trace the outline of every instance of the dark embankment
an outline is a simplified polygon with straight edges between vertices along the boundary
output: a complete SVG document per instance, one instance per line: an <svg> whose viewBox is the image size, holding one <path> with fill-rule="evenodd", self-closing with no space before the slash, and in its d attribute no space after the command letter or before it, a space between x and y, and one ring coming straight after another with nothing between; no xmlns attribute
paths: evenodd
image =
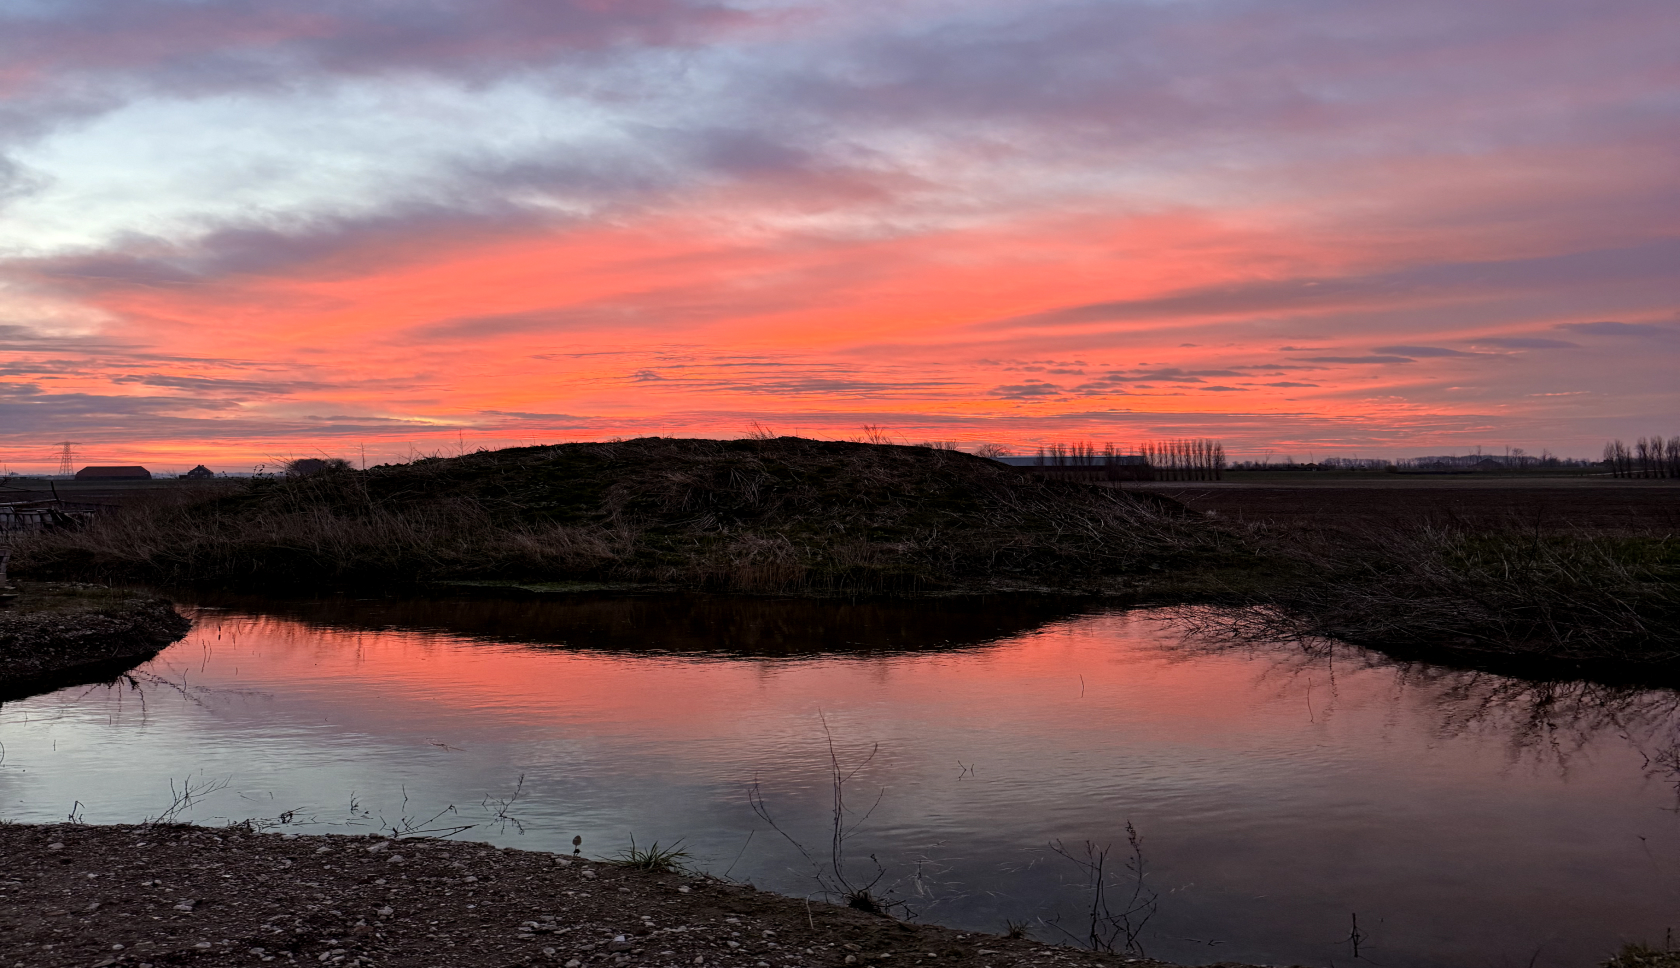
<svg viewBox="0 0 1680 968"><path fill-rule="evenodd" d="M199 501L131 507L79 532L47 533L18 548L19 573L237 587L367 585L471 579L574 580L752 592L853 593L1057 587L1110 591L1242 560L1240 544L1169 499L1027 476L988 460L948 450L792 439L726 441L652 439L511 449L359 471L344 469L293 480L255 480L235 493L211 494Z"/></svg>
<svg viewBox="0 0 1680 968"><path fill-rule="evenodd" d="M0 701L81 682L103 681L147 658L184 635L191 625L167 600L94 586L25 584L16 603L0 611Z"/></svg>
<svg viewBox="0 0 1680 968"><path fill-rule="evenodd" d="M1227 630L1251 637L1325 636L1377 648L1395 657L1449 663L1526 677L1586 677L1608 682L1667 684L1680 683L1680 539L1666 533L1597 533L1536 527L1398 522L1385 528L1251 530L1262 558L1283 563L1279 573L1290 577L1258 586L1247 601L1266 607L1228 612Z"/></svg>
<svg viewBox="0 0 1680 968"><path fill-rule="evenodd" d="M1600 681L1665 685L1680 682L1680 486L1673 480L1502 477L1424 478L1380 474L1339 481L1152 485L1217 520L1239 523L1261 559L1282 566L1238 599L1270 607L1229 613L1231 629L1253 637L1328 636L1379 648L1393 657L1426 660L1537 678L1589 677Z"/></svg>

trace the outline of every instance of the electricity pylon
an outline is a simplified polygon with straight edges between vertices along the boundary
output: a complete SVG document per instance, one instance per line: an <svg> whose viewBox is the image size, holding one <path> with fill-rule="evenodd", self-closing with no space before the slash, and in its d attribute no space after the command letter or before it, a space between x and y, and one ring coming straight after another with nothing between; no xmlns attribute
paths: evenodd
<svg viewBox="0 0 1680 968"><path fill-rule="evenodd" d="M58 474L67 477L73 475L73 461L74 455L72 449L78 442L64 441L57 444L60 448Z"/></svg>

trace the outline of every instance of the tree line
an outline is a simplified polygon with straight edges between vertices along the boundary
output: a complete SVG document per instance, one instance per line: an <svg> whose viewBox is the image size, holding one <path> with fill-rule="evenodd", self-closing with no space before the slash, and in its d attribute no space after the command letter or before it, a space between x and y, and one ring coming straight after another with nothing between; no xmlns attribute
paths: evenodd
<svg viewBox="0 0 1680 968"><path fill-rule="evenodd" d="M1620 478L1680 478L1680 436L1671 436L1665 440L1661 435L1648 438L1641 437L1630 446L1617 438L1604 446L1604 462L1609 468L1612 476Z"/></svg>
<svg viewBox="0 0 1680 968"><path fill-rule="evenodd" d="M1094 442L1054 443L1038 447L1036 465L1051 467L1109 467L1127 465L1148 467L1154 480L1221 480L1227 463L1222 442L1210 439L1173 439L1142 443L1135 454L1129 454L1113 443L1104 444L1100 449Z"/></svg>
<svg viewBox="0 0 1680 968"><path fill-rule="evenodd" d="M1145 443L1140 449L1141 454L1153 470L1156 480L1177 480L1206 481L1222 479L1227 462L1222 442L1210 439L1176 439Z"/></svg>

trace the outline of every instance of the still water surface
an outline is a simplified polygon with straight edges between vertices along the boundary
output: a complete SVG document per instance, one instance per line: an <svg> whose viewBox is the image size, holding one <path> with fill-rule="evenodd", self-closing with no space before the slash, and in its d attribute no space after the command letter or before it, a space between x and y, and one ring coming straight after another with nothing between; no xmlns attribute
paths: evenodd
<svg viewBox="0 0 1680 968"><path fill-rule="evenodd" d="M826 858L830 818L830 739L847 770L864 763L846 790L854 821L877 804L848 841L855 876L867 879L874 853L890 886L924 919L992 931L1024 921L1045 941L1083 934L1089 895L1080 871L1046 844L1114 843L1118 868L1128 820L1139 830L1158 913L1141 938L1149 955L1185 962L1352 963L1351 918L1357 913L1363 959L1380 966L1596 964L1623 940L1660 940L1680 919L1675 694L1571 684L1541 685L1420 665L1388 666L1350 648L1314 657L1291 645L1228 647L1185 639L1164 611L1077 612L1051 603L836 604L689 598L596 599L560 602L202 602L194 632L119 683L68 688L0 706L0 818L134 822L164 811L184 782L228 781L182 815L201 824L289 816L297 832L365 832L407 824L474 825L460 836L520 847L611 855L629 843L683 841L698 866L796 896L816 889L808 863L748 805L753 786L784 833Z"/></svg>

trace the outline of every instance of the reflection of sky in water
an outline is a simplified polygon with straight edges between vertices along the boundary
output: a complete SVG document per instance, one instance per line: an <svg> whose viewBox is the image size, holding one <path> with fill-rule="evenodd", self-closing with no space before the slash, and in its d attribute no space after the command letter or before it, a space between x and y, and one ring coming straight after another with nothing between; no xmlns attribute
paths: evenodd
<svg viewBox="0 0 1680 968"><path fill-rule="evenodd" d="M1664 760L1656 735L1669 728L1666 694L1618 694L1621 706L1589 724L1571 711L1572 693L1540 694L1495 677L1439 674L1289 660L1263 651L1187 655L1150 612L1071 617L984 647L857 658L731 658L586 652L399 630L359 631L210 611L191 635L142 669L137 686L72 688L0 708L0 816L29 821L61 820L77 801L88 822L135 821L167 807L172 777L232 777L185 816L207 824L294 811L307 833L370 828L455 807L470 836L529 848L564 849L580 833L587 853L611 854L628 841L684 840L705 868L799 895L812 887L799 856L748 809L745 790L756 778L777 821L812 849L827 845L827 763L821 711L847 761L880 747L849 792L852 804L880 806L852 842L855 858L874 851L928 919L999 931L1006 920L1055 919L1080 934L1077 872L1042 849L1049 839L1121 841L1127 818L1140 828L1162 906L1146 938L1150 954L1193 962L1225 959L1320 964L1346 956L1349 915L1357 911L1370 957L1389 966L1499 963L1579 964L1604 955L1623 939L1661 938L1680 899L1680 841L1672 788L1648 774ZM486 798L508 798L524 775L511 826L490 822Z"/></svg>

